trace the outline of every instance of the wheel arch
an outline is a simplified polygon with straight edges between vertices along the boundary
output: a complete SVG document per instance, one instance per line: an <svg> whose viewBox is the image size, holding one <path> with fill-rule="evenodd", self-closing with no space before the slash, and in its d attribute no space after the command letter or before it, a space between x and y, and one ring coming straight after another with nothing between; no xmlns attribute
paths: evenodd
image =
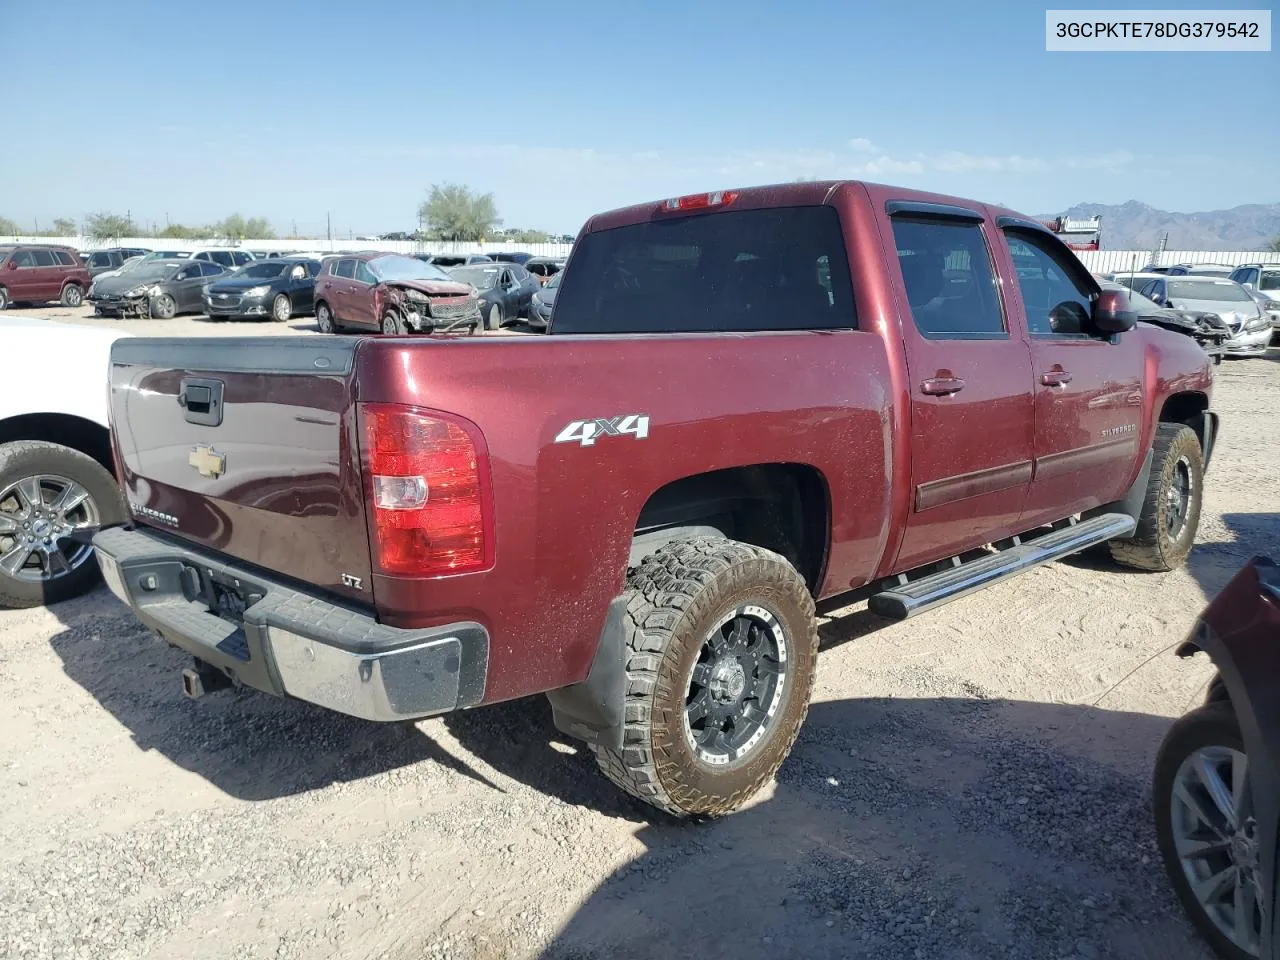
<svg viewBox="0 0 1280 960"><path fill-rule="evenodd" d="M808 463L788 462L743 465L695 474L670 481L649 495L636 520L628 565L635 566L643 556L676 539L710 531L782 554L796 566L815 597L822 583L829 551L831 507L830 486L821 471Z"/></svg>
<svg viewBox="0 0 1280 960"><path fill-rule="evenodd" d="M79 451L92 458L111 474L115 475L109 432L107 428L89 419L65 413L33 413L19 415L0 420L0 444L18 441L41 441L57 443Z"/></svg>

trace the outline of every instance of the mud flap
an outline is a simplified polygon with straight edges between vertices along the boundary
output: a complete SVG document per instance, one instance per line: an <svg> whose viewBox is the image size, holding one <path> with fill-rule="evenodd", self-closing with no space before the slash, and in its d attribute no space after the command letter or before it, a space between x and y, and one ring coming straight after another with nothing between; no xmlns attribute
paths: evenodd
<svg viewBox="0 0 1280 960"><path fill-rule="evenodd" d="M552 707L554 724L559 731L586 742L617 751L622 749L625 690L625 642L623 626L626 608L626 597L618 596L610 603L600 641L587 678L581 682L546 693Z"/></svg>

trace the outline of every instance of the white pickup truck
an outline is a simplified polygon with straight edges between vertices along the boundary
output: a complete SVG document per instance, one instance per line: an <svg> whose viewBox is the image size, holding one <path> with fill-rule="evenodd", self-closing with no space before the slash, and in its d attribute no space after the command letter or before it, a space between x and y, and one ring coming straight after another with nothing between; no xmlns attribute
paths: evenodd
<svg viewBox="0 0 1280 960"><path fill-rule="evenodd" d="M0 607L27 607L69 599L90 590L100 578L88 537L99 527L125 519L124 507L113 473L107 413L108 367L111 344L128 333L6 314L0 321L0 335L7 361L0 383Z"/></svg>

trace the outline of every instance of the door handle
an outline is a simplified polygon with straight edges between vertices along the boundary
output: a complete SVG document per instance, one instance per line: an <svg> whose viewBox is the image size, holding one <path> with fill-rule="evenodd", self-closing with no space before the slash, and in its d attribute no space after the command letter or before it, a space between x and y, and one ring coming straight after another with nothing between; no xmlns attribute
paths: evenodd
<svg viewBox="0 0 1280 960"><path fill-rule="evenodd" d="M1051 387L1060 387L1064 386L1072 381L1072 375L1066 371L1058 370L1054 370L1041 375L1040 379L1042 384Z"/></svg>
<svg viewBox="0 0 1280 960"><path fill-rule="evenodd" d="M924 380L921 384L922 393L933 396L944 396L956 393L963 389L966 381L962 378L952 377L937 377Z"/></svg>

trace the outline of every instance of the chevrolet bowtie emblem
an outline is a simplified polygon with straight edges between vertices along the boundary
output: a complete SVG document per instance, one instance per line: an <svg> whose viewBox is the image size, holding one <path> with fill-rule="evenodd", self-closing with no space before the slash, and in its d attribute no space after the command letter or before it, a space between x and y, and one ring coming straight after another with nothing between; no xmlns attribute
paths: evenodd
<svg viewBox="0 0 1280 960"><path fill-rule="evenodd" d="M189 456L189 465L196 469L202 476L215 479L221 476L225 472L226 458L224 454L217 453L211 446L202 445L196 447Z"/></svg>

